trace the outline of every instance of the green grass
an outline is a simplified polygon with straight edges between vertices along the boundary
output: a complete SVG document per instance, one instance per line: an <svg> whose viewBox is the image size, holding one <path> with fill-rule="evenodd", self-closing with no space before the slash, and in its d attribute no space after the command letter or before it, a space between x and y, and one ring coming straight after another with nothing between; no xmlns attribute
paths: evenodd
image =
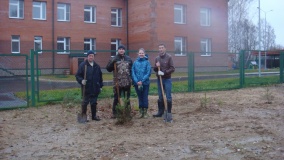
<svg viewBox="0 0 284 160"><path fill-rule="evenodd" d="M40 103L37 103L37 106L56 103L60 102L66 99L75 103L81 103L81 93L80 88L75 88L73 89L69 89L47 90L41 90L39 95L40 99ZM225 78L223 79L198 80L195 81L195 92L205 91L212 90L229 90L233 89L240 88L239 83L239 78ZM266 86L272 84L279 83L279 76L267 76L263 77L245 77L245 83L243 87L249 87ZM172 93L188 92L188 81L180 81L178 82L173 82ZM99 99L106 98L113 98L113 86L104 86L102 91L100 95L99 94ZM157 88L157 83L151 83L149 91L149 95L158 95ZM24 99L26 98L26 92L19 92L15 94L18 97ZM134 87L131 87L131 97L137 97Z"/></svg>

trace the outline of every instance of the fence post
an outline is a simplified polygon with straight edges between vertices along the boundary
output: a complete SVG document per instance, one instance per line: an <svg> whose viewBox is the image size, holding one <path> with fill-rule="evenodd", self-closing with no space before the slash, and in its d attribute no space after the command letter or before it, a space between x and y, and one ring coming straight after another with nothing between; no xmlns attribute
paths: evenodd
<svg viewBox="0 0 284 160"><path fill-rule="evenodd" d="M30 59L31 57L30 62L31 67L29 68L31 68L30 73L31 71L31 103L33 104L31 104L34 108L35 106L35 81L34 66L34 51L32 48L30 51Z"/></svg>
<svg viewBox="0 0 284 160"><path fill-rule="evenodd" d="M239 57L240 55L239 61L239 65L240 79L240 88L243 88L244 82L245 81L244 78L245 80L244 67L244 62L245 60L244 55L245 51L243 49L241 52L240 50Z"/></svg>
<svg viewBox="0 0 284 160"><path fill-rule="evenodd" d="M194 53L190 52L191 53L187 53L188 61L188 92L193 92L195 87L194 86L194 80L195 82L194 77Z"/></svg>
<svg viewBox="0 0 284 160"><path fill-rule="evenodd" d="M280 53L280 60L279 58L280 64L280 83L283 83L284 81L283 75L284 63L284 53L282 50Z"/></svg>

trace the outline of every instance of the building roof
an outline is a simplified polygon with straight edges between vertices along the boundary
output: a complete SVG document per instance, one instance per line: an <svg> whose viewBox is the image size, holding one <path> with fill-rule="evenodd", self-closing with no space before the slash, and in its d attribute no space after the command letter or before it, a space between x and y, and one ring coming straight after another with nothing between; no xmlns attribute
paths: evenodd
<svg viewBox="0 0 284 160"><path fill-rule="evenodd" d="M261 51L261 55L264 56L266 52L266 55L270 56L275 55L280 55L280 53L284 53L284 50L271 50L267 51ZM252 52L252 55L258 55L259 51L258 50L254 50L250 52Z"/></svg>

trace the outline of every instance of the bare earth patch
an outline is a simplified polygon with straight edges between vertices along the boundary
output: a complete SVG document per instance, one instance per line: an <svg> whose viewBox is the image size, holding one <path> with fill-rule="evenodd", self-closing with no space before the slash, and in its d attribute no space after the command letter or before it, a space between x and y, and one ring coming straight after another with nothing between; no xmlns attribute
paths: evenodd
<svg viewBox="0 0 284 160"><path fill-rule="evenodd" d="M116 119L110 119L112 99L99 100L99 110L98 115L103 119L99 122L92 121L85 124L79 124L75 119L80 107L68 107L68 105L56 105L18 110L0 111L0 159L94 159L106 160L113 159L189 159L244 160L279 160L284 159L284 84L270 87L251 88L236 90L207 92L205 97L205 93L193 93L173 94L173 123L165 123L162 118L155 118L139 119L137 115L134 116L132 123L123 126L115 125ZM151 96L149 114L154 114L156 109L157 96ZM137 106L137 100L132 98L131 102L133 106ZM135 110L133 114L138 114Z"/></svg>

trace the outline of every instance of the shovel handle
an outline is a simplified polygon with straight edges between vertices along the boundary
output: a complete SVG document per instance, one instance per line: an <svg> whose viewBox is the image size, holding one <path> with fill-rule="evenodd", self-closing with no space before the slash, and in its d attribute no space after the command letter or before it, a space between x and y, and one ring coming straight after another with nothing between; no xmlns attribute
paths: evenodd
<svg viewBox="0 0 284 160"><path fill-rule="evenodd" d="M166 111L167 111L167 106L166 99L163 86L162 82L162 78L160 74L159 76L161 89L162 91L163 100ZM160 71L160 66L158 66L158 71Z"/></svg>
<svg viewBox="0 0 284 160"><path fill-rule="evenodd" d="M116 76L115 80L116 80L115 84L116 88L117 92L116 90L118 98L118 102L121 106L122 104L120 97L119 88L118 82L117 71L117 65L118 64L114 63L114 66L115 78Z"/></svg>

